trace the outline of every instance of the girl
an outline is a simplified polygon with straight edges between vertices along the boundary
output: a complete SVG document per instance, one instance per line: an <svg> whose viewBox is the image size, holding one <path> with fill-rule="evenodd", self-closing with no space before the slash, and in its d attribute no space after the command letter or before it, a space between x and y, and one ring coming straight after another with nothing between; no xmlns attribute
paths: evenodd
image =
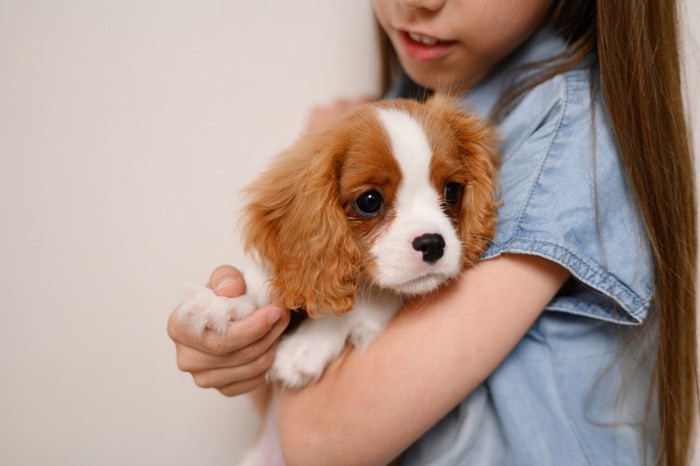
<svg viewBox="0 0 700 466"><path fill-rule="evenodd" d="M496 122L502 140L500 176L503 202L496 237L479 265L467 270L454 288L402 310L364 354L348 348L316 384L297 391L279 391L274 394L283 451L288 464L383 464L399 456L403 464L624 465L655 464L688 465L697 395L695 323L695 205L691 159L681 97L675 3L650 0L522 0L373 0L376 16L386 36L387 69L396 82L389 96L423 96L432 89L459 93L471 110ZM168 329L176 343L179 367L192 373L199 386L216 388L228 396L251 391L262 410L270 396L263 377L274 355L276 341L288 322L288 312L268 305L240 322L232 322L225 336L208 335L198 342L172 317ZM213 273L209 283L221 295L234 296L245 286L235 269L223 266Z"/></svg>

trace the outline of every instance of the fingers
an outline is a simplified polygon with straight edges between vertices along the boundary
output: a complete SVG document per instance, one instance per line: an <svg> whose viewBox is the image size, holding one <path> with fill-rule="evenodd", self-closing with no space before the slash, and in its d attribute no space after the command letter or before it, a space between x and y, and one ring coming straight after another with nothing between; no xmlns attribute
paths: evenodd
<svg viewBox="0 0 700 466"><path fill-rule="evenodd" d="M195 334L186 321L182 319L176 310L172 312L168 320L168 335L176 342L205 352L209 349L214 349L217 354L224 354L246 346L263 336L282 315L281 309L275 307L265 310L262 314L257 312L233 324L229 323L229 329L223 334L208 331L203 335ZM229 265L221 265L212 272L207 286L220 296L232 298L245 294L246 286L242 273L234 267Z"/></svg>
<svg viewBox="0 0 700 466"><path fill-rule="evenodd" d="M226 352L228 349L224 343L218 347L211 341L205 341L204 346L208 348L204 351L176 342L177 364L182 371L190 372L196 384L201 387L218 389L225 396L234 396L248 392L265 383L265 375L273 363L277 345L280 336L289 322L289 312L284 312L262 337L247 346L231 352ZM260 309L255 313L260 313L265 309ZM234 325L241 322L234 322L229 325Z"/></svg>
<svg viewBox="0 0 700 466"><path fill-rule="evenodd" d="M290 312L270 303L240 320L229 322L225 333L220 333L208 330L201 334L196 334L187 321L177 311L173 311L168 320L168 335L175 342L178 368L191 374L199 387L215 388L225 395L232 396L247 392L265 383L265 375L273 363L276 344L290 320ZM232 266L225 265L216 268L211 274L208 285L218 296L237 297L246 292L246 286L242 273Z"/></svg>
<svg viewBox="0 0 700 466"><path fill-rule="evenodd" d="M218 387L218 391L224 395L229 397L236 396L241 394L248 393L260 386L266 383L265 375L263 375L258 377L248 380L240 382L236 382L226 386L219 388Z"/></svg>
<svg viewBox="0 0 700 466"><path fill-rule="evenodd" d="M264 377L267 372L273 364L276 348L276 346L271 348L258 358L247 364L234 367L223 367L214 369L192 372L192 376L195 382L199 387L220 389L251 380Z"/></svg>
<svg viewBox="0 0 700 466"><path fill-rule="evenodd" d="M177 364L182 371L191 372L221 368L231 368L253 363L271 349L277 341L287 325L289 318L288 314L276 323L260 338L237 350L230 351L226 348L210 344L203 349L197 348L183 344L177 344Z"/></svg>
<svg viewBox="0 0 700 466"><path fill-rule="evenodd" d="M274 305L267 305L257 310L240 321L229 322L226 332L222 334L211 331L207 331L202 335L195 334L186 320L180 318L173 312L168 320L168 335L177 343L214 356L223 356L250 346L258 342L264 337L277 338L289 322L289 312ZM272 329L276 329L271 335L267 335Z"/></svg>
<svg viewBox="0 0 700 466"><path fill-rule="evenodd" d="M237 269L229 265L221 265L212 272L208 285L217 295L227 297L236 297L244 294L246 290L246 285L242 273Z"/></svg>

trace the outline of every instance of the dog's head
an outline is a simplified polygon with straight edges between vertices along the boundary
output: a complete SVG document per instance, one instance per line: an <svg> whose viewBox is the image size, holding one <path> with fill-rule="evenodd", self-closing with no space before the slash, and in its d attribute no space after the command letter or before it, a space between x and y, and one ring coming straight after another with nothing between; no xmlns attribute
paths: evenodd
<svg viewBox="0 0 700 466"><path fill-rule="evenodd" d="M495 140L492 130L476 118L456 110L449 100L439 97L422 104L405 100L379 102L365 105L322 133L306 136L285 152L247 191L251 201L246 208L245 243L271 271L273 288L284 306L304 309L313 317L331 313L339 315L352 309L358 284L362 282L408 295L425 293L435 289L478 259L494 232L496 219L495 180L496 171Z"/></svg>

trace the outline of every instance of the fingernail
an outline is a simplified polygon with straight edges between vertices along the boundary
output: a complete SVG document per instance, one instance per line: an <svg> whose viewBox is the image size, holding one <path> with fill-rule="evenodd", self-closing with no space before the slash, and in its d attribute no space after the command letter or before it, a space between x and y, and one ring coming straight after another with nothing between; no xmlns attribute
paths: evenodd
<svg viewBox="0 0 700 466"><path fill-rule="evenodd" d="M220 291L227 288L237 285L238 281L234 279L226 279L221 282L217 286L215 291Z"/></svg>
<svg viewBox="0 0 700 466"><path fill-rule="evenodd" d="M267 322L271 325L278 321L280 319L281 315L281 310L276 308L268 312L266 318Z"/></svg>

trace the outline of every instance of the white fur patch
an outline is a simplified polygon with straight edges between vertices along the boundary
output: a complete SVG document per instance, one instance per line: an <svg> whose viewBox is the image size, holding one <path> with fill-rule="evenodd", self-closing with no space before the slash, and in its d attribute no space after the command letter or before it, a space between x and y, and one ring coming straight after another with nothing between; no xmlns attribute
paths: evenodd
<svg viewBox="0 0 700 466"><path fill-rule="evenodd" d="M420 122L404 111L392 109L377 109L377 115L389 138L391 150L401 170L402 178L393 207L396 214L392 224L373 246L372 251L378 267L377 280L379 285L402 293L419 294L431 291L444 282L446 278L459 274L461 263L461 243L451 221L440 206L440 195L430 180L430 166L432 158L432 149L428 138ZM422 253L412 247L413 239L425 234L440 234L445 240L444 256L434 263L424 262Z"/></svg>

